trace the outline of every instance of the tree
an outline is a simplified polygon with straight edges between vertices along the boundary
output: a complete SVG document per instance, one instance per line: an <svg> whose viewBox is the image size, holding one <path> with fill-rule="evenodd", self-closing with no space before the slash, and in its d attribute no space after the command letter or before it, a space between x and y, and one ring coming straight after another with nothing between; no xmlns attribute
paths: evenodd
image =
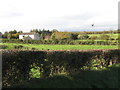
<svg viewBox="0 0 120 90"><path fill-rule="evenodd" d="M11 38L18 39L19 37L19 33L15 33L17 34L11 34Z"/></svg>
<svg viewBox="0 0 120 90"><path fill-rule="evenodd" d="M39 32L38 29L33 29L31 30L30 31L30 32L34 32L38 33Z"/></svg>
<svg viewBox="0 0 120 90"><path fill-rule="evenodd" d="M11 31L8 32L11 34L16 34L18 32L15 30Z"/></svg>
<svg viewBox="0 0 120 90"><path fill-rule="evenodd" d="M10 32L7 36L8 39L11 39L12 35Z"/></svg>
<svg viewBox="0 0 120 90"><path fill-rule="evenodd" d="M22 31L17 32L16 30L12 30L8 32L7 31L1 36L4 38L12 39L11 38L17 39L19 37L19 33L22 33Z"/></svg>
<svg viewBox="0 0 120 90"><path fill-rule="evenodd" d="M61 40L70 39L74 37L70 34L72 33L66 32L54 32L51 37L55 39Z"/></svg>
<svg viewBox="0 0 120 90"><path fill-rule="evenodd" d="M70 39L76 40L77 38L78 40L78 35L76 34L70 34Z"/></svg>
<svg viewBox="0 0 120 90"><path fill-rule="evenodd" d="M0 38L2 38L2 32L0 32Z"/></svg>
<svg viewBox="0 0 120 90"><path fill-rule="evenodd" d="M97 36L90 36L90 39L93 40L97 39Z"/></svg>
<svg viewBox="0 0 120 90"><path fill-rule="evenodd" d="M21 31L18 31L18 33L23 33L22 29Z"/></svg>
<svg viewBox="0 0 120 90"><path fill-rule="evenodd" d="M80 34L76 37L79 39L88 39L90 37L86 34Z"/></svg>
<svg viewBox="0 0 120 90"><path fill-rule="evenodd" d="M53 32L58 32L58 30L56 29L54 29L50 32L55 33Z"/></svg>
<svg viewBox="0 0 120 90"><path fill-rule="evenodd" d="M3 38L7 38L8 34L7 30L5 33L4 31Z"/></svg>
<svg viewBox="0 0 120 90"><path fill-rule="evenodd" d="M80 33L77 37L78 39L82 39L81 35Z"/></svg>
<svg viewBox="0 0 120 90"><path fill-rule="evenodd" d="M109 40L110 38L110 36L105 34L102 34L102 36L101 34L99 38L103 40Z"/></svg>
<svg viewBox="0 0 120 90"><path fill-rule="evenodd" d="M42 32L40 35L40 39L44 39L44 34Z"/></svg>

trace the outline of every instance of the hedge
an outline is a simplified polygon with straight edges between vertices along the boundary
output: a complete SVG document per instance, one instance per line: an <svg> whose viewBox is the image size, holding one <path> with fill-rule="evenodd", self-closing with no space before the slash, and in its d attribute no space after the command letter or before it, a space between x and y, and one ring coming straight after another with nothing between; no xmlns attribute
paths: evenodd
<svg viewBox="0 0 120 90"><path fill-rule="evenodd" d="M27 50L1 50L2 52L2 71L3 87L5 87L19 83L20 83L26 80L30 80L31 78L29 74L31 68L36 67L34 66L40 67L40 69L41 77L44 78L48 77L51 75L55 74L59 72L65 71L70 75L76 73L74 72L79 72L83 66L89 66L91 60L94 60L101 61L97 63L100 64L104 66L107 66L111 64L111 63L113 64L120 63L120 49L116 49L112 50L90 50L68 51L49 51Z"/></svg>
<svg viewBox="0 0 120 90"><path fill-rule="evenodd" d="M63 44L76 45L96 45L94 44L99 45L118 45L118 40L112 41L114 40L108 41L110 40L106 41L108 40L104 41L93 41L95 40L91 41L81 41L77 40L79 41L73 40L28 40L24 41L19 39L0 39L1 42L6 43L18 43L31 44L60 44L65 45Z"/></svg>

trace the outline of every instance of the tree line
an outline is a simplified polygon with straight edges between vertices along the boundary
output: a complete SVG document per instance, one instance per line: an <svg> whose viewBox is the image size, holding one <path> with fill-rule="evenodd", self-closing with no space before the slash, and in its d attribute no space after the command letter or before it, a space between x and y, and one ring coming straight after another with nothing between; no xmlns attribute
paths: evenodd
<svg viewBox="0 0 120 90"><path fill-rule="evenodd" d="M39 34L41 40L49 39L54 40L67 40L65 39L70 40L74 40L81 39L81 40L85 39L89 39L93 40L98 39L110 40L114 40L114 38L113 38L109 35L107 34L115 34L120 33L120 30L111 31L113 30L105 31L96 31L92 32L94 31L88 32L85 31L81 32L63 32L56 30L58 29L49 30L41 29L43 30L39 29L33 29L29 31L31 32L35 32ZM5 39L19 39L19 34L24 32L22 30L18 31L16 30L13 30L9 31L4 32L4 33L3 35L0 31L0 36ZM95 35L94 34L100 34L100 35L99 37ZM93 34L92 36L87 35L89 34Z"/></svg>

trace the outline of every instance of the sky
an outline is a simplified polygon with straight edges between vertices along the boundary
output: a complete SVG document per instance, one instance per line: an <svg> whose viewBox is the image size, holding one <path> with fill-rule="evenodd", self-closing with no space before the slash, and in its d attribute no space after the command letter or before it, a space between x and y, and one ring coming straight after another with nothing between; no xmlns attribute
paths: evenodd
<svg viewBox="0 0 120 90"><path fill-rule="evenodd" d="M21 30L25 32L29 32L32 29L47 29L51 30L56 29L60 31L89 31L112 30L117 30L118 28L118 4L119 0L0 0L0 31L3 32L13 30ZM94 25L92 28L91 24L95 24Z"/></svg>

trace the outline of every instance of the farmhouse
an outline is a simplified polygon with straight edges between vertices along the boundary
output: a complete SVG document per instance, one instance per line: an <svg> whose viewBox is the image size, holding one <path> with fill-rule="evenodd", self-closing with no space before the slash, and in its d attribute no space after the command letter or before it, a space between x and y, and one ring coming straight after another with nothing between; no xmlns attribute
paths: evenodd
<svg viewBox="0 0 120 90"><path fill-rule="evenodd" d="M23 33L19 34L19 39L26 40L39 40L40 38L38 33L32 32L30 33Z"/></svg>

